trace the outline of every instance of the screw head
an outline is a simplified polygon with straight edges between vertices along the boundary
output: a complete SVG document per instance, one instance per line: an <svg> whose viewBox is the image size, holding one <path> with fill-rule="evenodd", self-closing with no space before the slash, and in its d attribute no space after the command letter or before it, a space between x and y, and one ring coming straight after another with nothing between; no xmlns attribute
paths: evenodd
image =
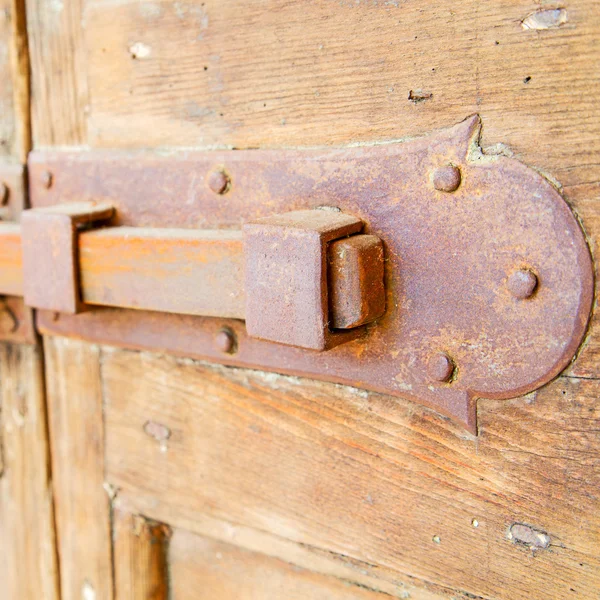
<svg viewBox="0 0 600 600"><path fill-rule="evenodd" d="M41 184L47 189L51 188L53 181L53 176L51 172L49 171L44 171L41 176Z"/></svg>
<svg viewBox="0 0 600 600"><path fill-rule="evenodd" d="M214 344L216 349L222 353L231 354L235 353L237 349L237 340L235 334L230 328L224 328L217 332L214 338Z"/></svg>
<svg viewBox="0 0 600 600"><path fill-rule="evenodd" d="M228 190L230 186L230 178L224 170L220 169L217 169L212 171L209 175L208 180L208 184L211 190L215 193L221 195L225 194Z"/></svg>
<svg viewBox="0 0 600 600"><path fill-rule="evenodd" d="M527 269L519 269L510 275L507 282L507 286L511 294L516 298L521 300L526 299L532 296L538 287L538 278L533 272Z"/></svg>
<svg viewBox="0 0 600 600"><path fill-rule="evenodd" d="M9 197L9 189L8 187L4 182L0 182L0 205L5 207L8 203Z"/></svg>
<svg viewBox="0 0 600 600"><path fill-rule="evenodd" d="M460 185L461 181L461 173L459 168L451 165L440 167L435 170L432 177L432 181L435 189L443 192L450 193L456 191Z"/></svg>
<svg viewBox="0 0 600 600"><path fill-rule="evenodd" d="M439 352L430 357L428 364L428 375L434 380L440 382L449 382L455 371L455 365L451 358L445 352Z"/></svg>

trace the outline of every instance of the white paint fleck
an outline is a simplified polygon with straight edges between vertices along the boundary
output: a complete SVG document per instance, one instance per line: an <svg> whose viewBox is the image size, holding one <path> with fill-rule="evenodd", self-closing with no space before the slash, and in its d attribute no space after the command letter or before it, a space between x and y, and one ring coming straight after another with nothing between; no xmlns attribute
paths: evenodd
<svg viewBox="0 0 600 600"><path fill-rule="evenodd" d="M86 580L83 585L82 588L82 594L81 596L82 600L96 600L96 594L94 589L92 585Z"/></svg>
<svg viewBox="0 0 600 600"><path fill-rule="evenodd" d="M562 8L555 9L544 9L533 12L524 19L521 24L524 30L546 30L560 27L568 21L568 15L566 9Z"/></svg>
<svg viewBox="0 0 600 600"><path fill-rule="evenodd" d="M128 49L133 59L144 59L149 57L151 53L151 47L141 42L137 42L130 45Z"/></svg>

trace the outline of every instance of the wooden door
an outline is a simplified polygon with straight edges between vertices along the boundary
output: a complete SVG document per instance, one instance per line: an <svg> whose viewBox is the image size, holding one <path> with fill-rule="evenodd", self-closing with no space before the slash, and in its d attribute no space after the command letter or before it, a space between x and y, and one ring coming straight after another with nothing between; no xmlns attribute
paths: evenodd
<svg viewBox="0 0 600 600"><path fill-rule="evenodd" d="M600 593L600 425L597 321L594 316L588 336L576 360L555 380L532 394L511 400L478 400L478 436L433 411L406 400L333 384L47 335L39 347L4 344L0 349L3 474L0 480L0 525L6 598L342 599L433 598L598 598ZM478 112L483 122L481 145L486 152L511 155L555 181L581 221L595 255L600 201L600 6L592 0L573 0L566 5L529 1L259 0L28 0L5 1L1 26L2 57L19 47L31 63L3 67L1 157L23 162L30 148L26 125L31 118L33 150L145 149L158 154L188 147L200 150L368 145L430 133Z"/></svg>

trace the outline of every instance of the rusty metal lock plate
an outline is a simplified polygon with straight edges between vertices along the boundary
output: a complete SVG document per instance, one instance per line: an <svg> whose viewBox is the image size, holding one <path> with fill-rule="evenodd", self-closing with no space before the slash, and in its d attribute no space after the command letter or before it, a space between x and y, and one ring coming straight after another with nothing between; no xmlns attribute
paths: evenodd
<svg viewBox="0 0 600 600"><path fill-rule="evenodd" d="M362 336L321 353L248 338L243 321L114 309L100 309L55 320L50 312L38 313L38 325L44 333L77 336L94 341L137 348L149 348L228 364L307 376L413 399L461 422L471 431L476 431L476 398L511 398L533 390L555 377L572 359L586 331L593 295L593 278L590 254L578 222L556 189L541 174L508 157L483 155L478 147L479 119L476 115L451 128L409 142L343 149L200 152L184 152L163 156L142 152L33 153L30 163L32 205L38 208L72 200L110 201L117 209L117 224L132 226L239 229L247 221L293 210L333 205L365 222L364 232L383 239L385 255L386 315L366 327ZM227 186L213 190L214 173L226 174ZM224 331L235 343L221 344Z"/></svg>

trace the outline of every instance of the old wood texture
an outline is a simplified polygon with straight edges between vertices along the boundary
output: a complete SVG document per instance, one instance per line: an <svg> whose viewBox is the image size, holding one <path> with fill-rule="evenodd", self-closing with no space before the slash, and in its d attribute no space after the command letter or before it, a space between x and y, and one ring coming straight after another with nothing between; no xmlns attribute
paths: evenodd
<svg viewBox="0 0 600 600"><path fill-rule="evenodd" d="M562 598L576 592L580 598L593 598L600 586L598 493L600 481L599 456L593 444L600 420L596 381L563 378L534 395L512 401L480 401L480 436L474 438L434 413L399 400L320 383L125 351L103 351L103 379L105 395L107 480L148 517L203 533L205 518L221 520L290 541L321 555L334 555L357 573L369 575L371 586L401 597L403 577L426 588L486 598ZM522 530L510 528L521 523L532 538L523 537ZM222 534L236 540L235 528Z"/></svg>
<svg viewBox="0 0 600 600"><path fill-rule="evenodd" d="M389 599L389 595L344 581L306 570L280 560L181 530L175 530L172 540L169 559L172 582L172 596L174 600L263 600L383 600Z"/></svg>
<svg viewBox="0 0 600 600"><path fill-rule="evenodd" d="M28 42L26 29L25 0L0 0L0 155L25 164L31 144L31 138L29 109L30 95Z"/></svg>
<svg viewBox="0 0 600 600"><path fill-rule="evenodd" d="M50 473L43 377L43 362L40 350L33 346L0 344L0 443L1 447L0 492L0 596L7 600L20 599L59 600L58 562L55 548L52 485Z"/></svg>
<svg viewBox="0 0 600 600"><path fill-rule="evenodd" d="M170 531L164 524L150 521L139 515L132 515L116 507L113 513L113 536L115 583L115 599L120 600L165 600L169 597L168 550Z"/></svg>
<svg viewBox="0 0 600 600"><path fill-rule="evenodd" d="M436 414L405 401L310 381L211 366L148 354L102 349L53 339L47 343L53 357L47 370L55 398L53 420L64 420L57 441L90 451L89 461L62 458L59 490L81 501L61 510L61 579L73 598L81 592L83 573L110 586L106 503L94 512L106 453L106 486L129 503L129 511L176 527L170 554L179 597L194 596L192 564L207 582L218 570L217 551L228 560L229 571L246 576L249 589L261 589L250 552L399 598L596 598L600 587L598 510L600 477L599 419L600 336L596 316L583 351L564 376L533 395L511 401L479 401L480 434L476 439ZM600 5L593 0L572 0L562 5L506 0L27 0L31 54L35 147L223 148L369 144L428 133L479 112L484 124L481 145L489 152L508 153L559 182L566 197L580 216L593 252L600 234L600 81L596 46L600 43ZM92 433L101 418L98 396L104 392L106 450L97 436L83 433L79 413L87 406L96 413L83 421ZM78 554L74 540L78 522L90 528ZM291 590L306 580L287 571ZM234 578L222 596L241 594ZM217 549L212 561L198 553ZM100 599L108 589L94 587Z"/></svg>
<svg viewBox="0 0 600 600"><path fill-rule="evenodd" d="M44 344L49 425L52 455L53 486L56 510L57 543L60 563L61 600L76 600L92 598L99 600L112 598L112 576L111 539L109 491L104 484L104 439L99 354L98 348L64 339L47 338Z"/></svg>

